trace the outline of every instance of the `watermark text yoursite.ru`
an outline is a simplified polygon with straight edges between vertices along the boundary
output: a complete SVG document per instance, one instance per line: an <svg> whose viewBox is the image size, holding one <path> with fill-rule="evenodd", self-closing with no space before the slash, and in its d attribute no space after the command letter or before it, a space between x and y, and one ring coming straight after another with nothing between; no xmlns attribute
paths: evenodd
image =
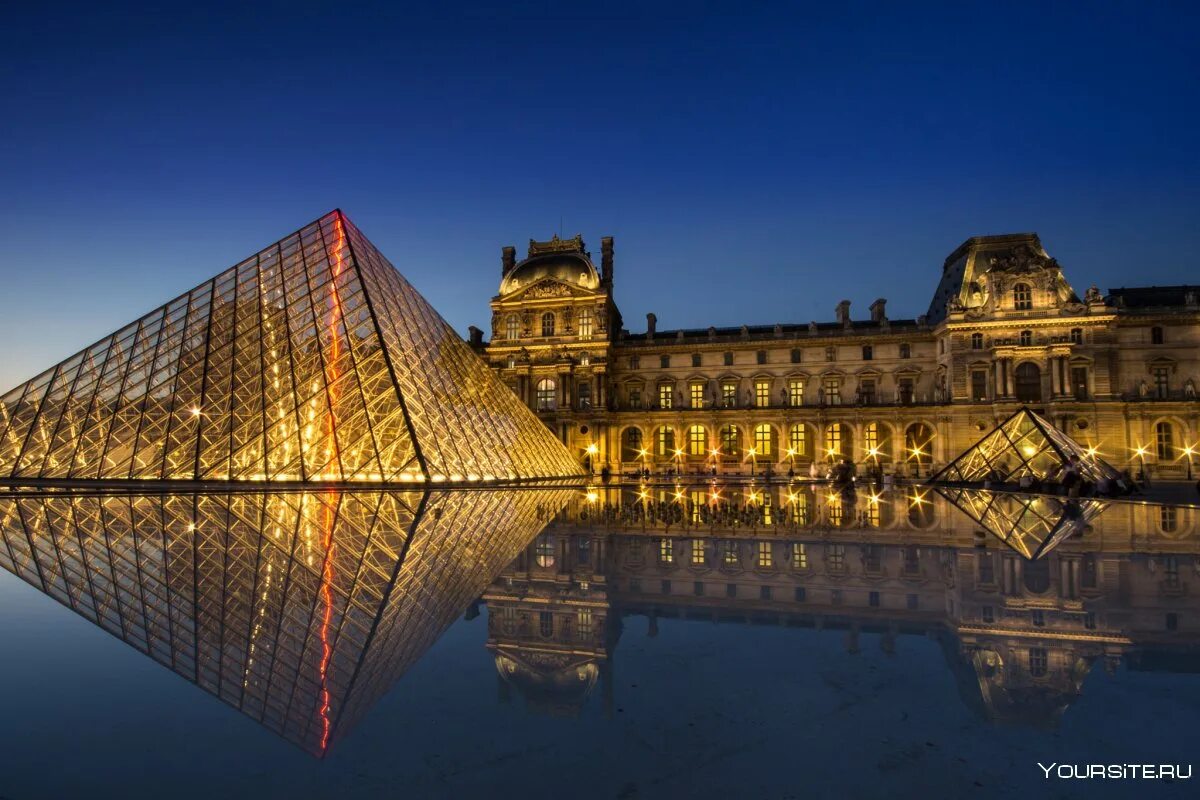
<svg viewBox="0 0 1200 800"><path fill-rule="evenodd" d="M1044 773L1046 779L1104 779L1127 780L1131 779L1168 780L1184 780L1192 778L1192 764L1062 764L1055 762L1048 765L1038 762L1038 766Z"/></svg>

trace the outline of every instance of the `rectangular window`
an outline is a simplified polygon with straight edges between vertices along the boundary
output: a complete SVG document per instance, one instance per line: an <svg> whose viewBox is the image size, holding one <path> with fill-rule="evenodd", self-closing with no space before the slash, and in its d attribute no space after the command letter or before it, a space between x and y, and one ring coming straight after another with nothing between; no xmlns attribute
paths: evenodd
<svg viewBox="0 0 1200 800"><path fill-rule="evenodd" d="M980 584L995 584L994 557L989 553L980 553L978 561L978 567L979 575L978 579Z"/></svg>
<svg viewBox="0 0 1200 800"><path fill-rule="evenodd" d="M760 600L768 601L772 599L772 586L760 586Z"/></svg>
<svg viewBox="0 0 1200 800"><path fill-rule="evenodd" d="M661 384L659 387L659 407L663 409L670 409L673 407L674 393L674 386L670 384Z"/></svg>
<svg viewBox="0 0 1200 800"><path fill-rule="evenodd" d="M640 356L631 356L629 359L629 368L632 370L636 370L640 369Z"/></svg>
<svg viewBox="0 0 1200 800"><path fill-rule="evenodd" d="M1160 399L1167 399L1169 392L1169 382L1170 370L1166 367L1155 367L1153 370L1153 375L1155 387L1155 396Z"/></svg>
<svg viewBox="0 0 1200 800"><path fill-rule="evenodd" d="M773 566L773 561L772 544L769 542L758 542L758 566L761 568L769 568Z"/></svg>
<svg viewBox="0 0 1200 800"><path fill-rule="evenodd" d="M994 612L994 608L991 606L983 606L981 610L981 618L983 622L989 624L994 623L995 619Z"/></svg>
<svg viewBox="0 0 1200 800"><path fill-rule="evenodd" d="M728 583L726 586L726 597L731 598L737 598L737 585L733 583Z"/></svg>
<svg viewBox="0 0 1200 800"><path fill-rule="evenodd" d="M842 571L845 567L845 546L838 544L827 545L827 566L830 571Z"/></svg>
<svg viewBox="0 0 1200 800"><path fill-rule="evenodd" d="M761 365L766 364L767 362L767 352L763 350L756 351L756 362Z"/></svg>
<svg viewBox="0 0 1200 800"><path fill-rule="evenodd" d="M919 598L917 594L908 594L906 597L906 605L908 610L917 610L919 606Z"/></svg>
<svg viewBox="0 0 1200 800"><path fill-rule="evenodd" d="M691 408L702 408L704 404L704 392L705 384L698 382L689 384L689 402Z"/></svg>
<svg viewBox="0 0 1200 800"><path fill-rule="evenodd" d="M672 590L672 585L670 580L662 580L661 582L660 589L662 594L671 594Z"/></svg>
<svg viewBox="0 0 1200 800"><path fill-rule="evenodd" d="M880 593L877 591L870 591L868 597L870 607L877 608L880 606Z"/></svg>
<svg viewBox="0 0 1200 800"><path fill-rule="evenodd" d="M806 587L796 587L794 591L794 597L796 602L806 602Z"/></svg>
<svg viewBox="0 0 1200 800"><path fill-rule="evenodd" d="M866 361L873 360L873 345L862 345L862 360Z"/></svg>
<svg viewBox="0 0 1200 800"><path fill-rule="evenodd" d="M794 378L788 380L788 405L794 407L798 407L803 405L804 397L804 380Z"/></svg>
<svg viewBox="0 0 1200 800"><path fill-rule="evenodd" d="M828 362L833 362L835 359L835 348L831 346L825 347L825 360Z"/></svg>
<svg viewBox="0 0 1200 800"><path fill-rule="evenodd" d="M705 586L703 582L699 581L695 581L693 587L693 592L695 596L703 596L705 593Z"/></svg>
<svg viewBox="0 0 1200 800"><path fill-rule="evenodd" d="M661 538L659 545L659 562L662 564L672 564L674 560L673 541L667 538Z"/></svg>
<svg viewBox="0 0 1200 800"><path fill-rule="evenodd" d="M579 312L578 321L578 334L580 339L591 339L593 334L593 316L591 310L584 309Z"/></svg>
<svg viewBox="0 0 1200 800"><path fill-rule="evenodd" d="M841 405L840 381L836 379L827 379L824 384L825 401L827 405Z"/></svg>
<svg viewBox="0 0 1200 800"><path fill-rule="evenodd" d="M549 612L540 612L539 617L539 632L542 637L547 638L553 635L554 625L553 618L553 614Z"/></svg>
<svg viewBox="0 0 1200 800"><path fill-rule="evenodd" d="M770 381L764 380L756 380L754 384L754 389L755 407L770 407Z"/></svg>
<svg viewBox="0 0 1200 800"><path fill-rule="evenodd" d="M791 363L801 363L802 357L802 351L797 348L790 351L790 359Z"/></svg>
<svg viewBox="0 0 1200 800"><path fill-rule="evenodd" d="M725 366L733 366L734 357L732 352L725 352L723 355L723 362Z"/></svg>
<svg viewBox="0 0 1200 800"><path fill-rule="evenodd" d="M737 382L733 381L723 381L720 385L721 389L722 405L727 408L736 406L737 398Z"/></svg>
<svg viewBox="0 0 1200 800"><path fill-rule="evenodd" d="M975 401L983 401L987 400L987 372L984 370L973 370L971 373L971 399Z"/></svg>
<svg viewBox="0 0 1200 800"><path fill-rule="evenodd" d="M590 609L583 609L577 612L576 626L577 638L581 641L586 641L590 639L592 635L592 613Z"/></svg>
<svg viewBox="0 0 1200 800"><path fill-rule="evenodd" d="M869 405L874 405L876 394L876 384L874 379L861 379L859 383L859 394L861 403Z"/></svg>
<svg viewBox="0 0 1200 800"><path fill-rule="evenodd" d="M1029 668L1030 674L1034 677L1041 677L1046 675L1048 667L1048 657L1047 650L1043 648L1031 648L1029 651Z"/></svg>
<svg viewBox="0 0 1200 800"><path fill-rule="evenodd" d="M691 361L692 367L702 367L702 355L698 353L691 355Z"/></svg>
<svg viewBox="0 0 1200 800"><path fill-rule="evenodd" d="M792 543L792 567L795 569L806 569L808 566L806 547L805 543Z"/></svg>
<svg viewBox="0 0 1200 800"><path fill-rule="evenodd" d="M707 455L707 434L706 429L702 426L694 425L689 427L687 436L688 446L688 455L702 457Z"/></svg>
<svg viewBox="0 0 1200 800"><path fill-rule="evenodd" d="M671 364L671 359L669 355L660 355L660 367L664 369L670 368Z"/></svg>
<svg viewBox="0 0 1200 800"><path fill-rule="evenodd" d="M725 565L737 565L739 560L738 557L737 542L730 540L725 542L725 545L723 558Z"/></svg>
<svg viewBox="0 0 1200 800"><path fill-rule="evenodd" d="M898 384L899 402L903 404L910 404L914 402L914 383L912 378L900 378Z"/></svg>
<svg viewBox="0 0 1200 800"><path fill-rule="evenodd" d="M1080 400L1086 400L1088 397L1088 373L1086 367L1071 367L1071 373L1072 389L1075 399Z"/></svg>
<svg viewBox="0 0 1200 800"><path fill-rule="evenodd" d="M699 539L693 539L691 543L691 560L693 565L703 565L706 563L705 554L705 548L704 541Z"/></svg>
<svg viewBox="0 0 1200 800"><path fill-rule="evenodd" d="M640 408L642 404L642 388L638 386L628 388L629 403L632 408Z"/></svg>

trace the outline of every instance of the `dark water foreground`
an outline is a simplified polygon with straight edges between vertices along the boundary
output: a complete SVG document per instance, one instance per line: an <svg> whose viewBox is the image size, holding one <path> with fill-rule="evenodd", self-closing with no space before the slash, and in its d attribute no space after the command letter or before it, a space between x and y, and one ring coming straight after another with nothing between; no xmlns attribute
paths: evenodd
<svg viewBox="0 0 1200 800"><path fill-rule="evenodd" d="M1061 534L1060 506L975 503L976 519L938 495L912 490L850 498L798 486L769 489L666 488L612 493L421 495L34 497L3 501L5 572L0 572L0 704L0 797L789 797L1196 796L1197 780L1045 778L1042 765L1194 764L1200 707L1197 518L1186 507L1109 503L1031 562L1018 545Z"/></svg>

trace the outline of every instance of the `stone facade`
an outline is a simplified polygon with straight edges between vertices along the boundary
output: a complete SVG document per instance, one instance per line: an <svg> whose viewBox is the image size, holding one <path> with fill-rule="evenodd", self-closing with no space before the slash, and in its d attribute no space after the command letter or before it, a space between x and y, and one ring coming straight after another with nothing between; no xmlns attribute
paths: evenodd
<svg viewBox="0 0 1200 800"><path fill-rule="evenodd" d="M1154 476L1185 477L1191 473L1192 448L1200 441L1200 406L1195 395L1200 376L1200 286L1121 288L1103 294L1094 286L1079 296L1035 233L969 238L947 258L927 313L915 319L889 319L883 298L872 304L867 319L853 319L849 301L837 303L834 321L661 331L651 313L644 332L628 332L614 301L613 240L604 238L599 271L580 238L530 243L527 257L518 263L514 247L503 248L501 292L493 298L491 341L473 328L471 341L514 391L593 469L727 474L808 469L809 462L843 456L902 474L929 474L1025 403L1086 446L1094 446L1110 463Z"/></svg>

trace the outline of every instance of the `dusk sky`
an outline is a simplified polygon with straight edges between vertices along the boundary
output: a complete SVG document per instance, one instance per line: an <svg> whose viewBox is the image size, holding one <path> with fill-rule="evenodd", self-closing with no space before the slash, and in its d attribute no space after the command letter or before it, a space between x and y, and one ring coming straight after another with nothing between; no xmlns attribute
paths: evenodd
<svg viewBox="0 0 1200 800"><path fill-rule="evenodd" d="M887 297L892 318L923 314L947 254L968 236L1035 230L1077 288L1200 282L1200 50L1195 41L1200 4L1005 4L1002 12L972 4L625 4L508 3L485 6L284 3L153 5L141 13L111 13L101 4L8 4L0 34L4 114L0 114L0 339L2 392L335 207L340 207L459 331L489 325L488 301L498 288L500 246L580 232L598 260L600 236L615 236L617 301L632 331L654 310L661 329L833 319L834 304L847 297L857 318L877 296Z"/></svg>

